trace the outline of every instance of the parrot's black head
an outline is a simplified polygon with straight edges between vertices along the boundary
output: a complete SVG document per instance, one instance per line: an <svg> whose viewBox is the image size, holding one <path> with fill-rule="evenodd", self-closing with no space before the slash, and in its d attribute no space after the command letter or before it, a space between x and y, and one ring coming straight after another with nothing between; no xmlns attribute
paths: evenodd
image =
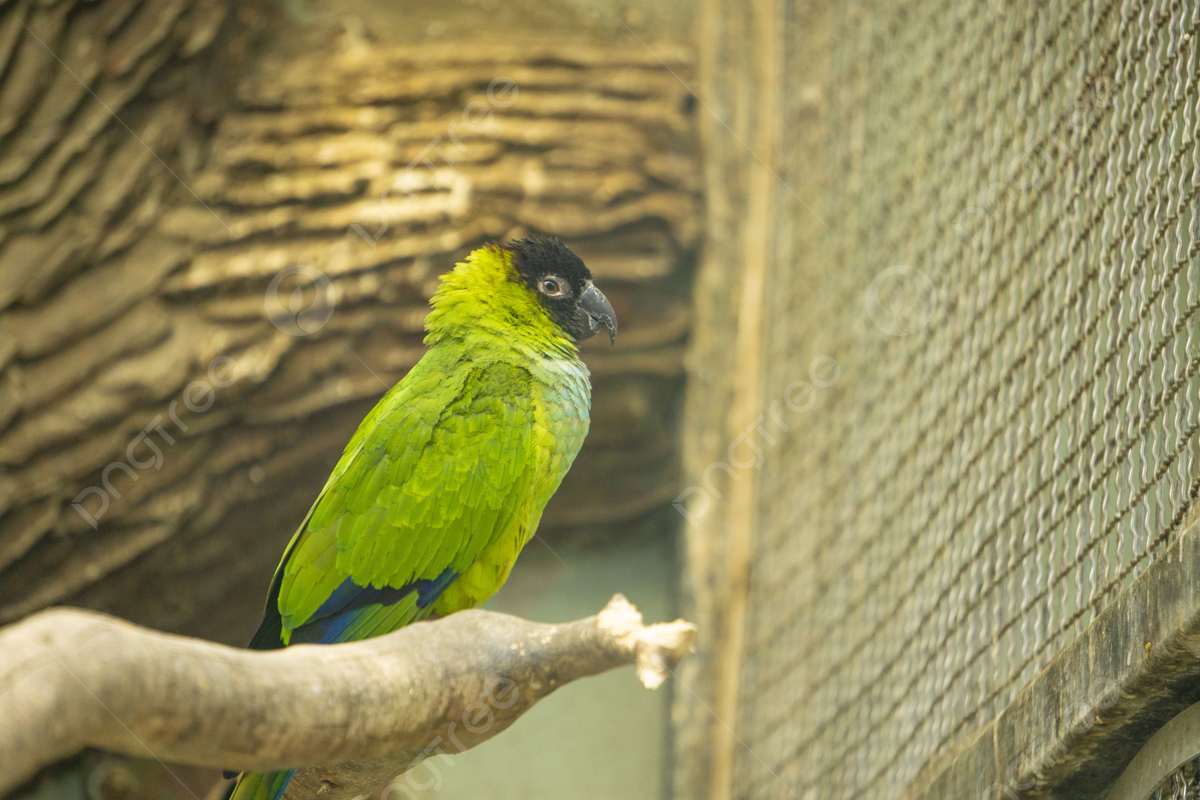
<svg viewBox="0 0 1200 800"><path fill-rule="evenodd" d="M615 341L617 326L614 312L607 299L592 283L592 275L582 260L557 239L536 237L511 242L503 248L512 253L513 265L519 277L539 299L551 319L578 342L593 336L603 327L607 329L611 342Z"/></svg>

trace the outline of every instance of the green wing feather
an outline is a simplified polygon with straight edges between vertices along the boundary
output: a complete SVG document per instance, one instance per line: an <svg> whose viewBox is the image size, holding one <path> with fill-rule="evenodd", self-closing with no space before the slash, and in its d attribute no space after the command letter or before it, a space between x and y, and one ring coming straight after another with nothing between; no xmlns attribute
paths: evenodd
<svg viewBox="0 0 1200 800"><path fill-rule="evenodd" d="M517 519L517 509L526 508L540 454L535 439L531 376L525 369L505 363L449 365L428 357L372 411L356 433L281 563L277 604L284 639L310 619L348 577L361 587L401 589L419 582L435 580L448 569L463 574L486 547L528 521ZM375 624L362 623L358 638L387 631L390 614L379 614Z"/></svg>

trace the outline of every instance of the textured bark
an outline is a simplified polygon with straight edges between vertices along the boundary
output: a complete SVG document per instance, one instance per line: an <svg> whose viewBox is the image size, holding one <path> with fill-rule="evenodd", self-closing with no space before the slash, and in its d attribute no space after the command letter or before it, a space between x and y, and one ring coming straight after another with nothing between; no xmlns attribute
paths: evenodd
<svg viewBox="0 0 1200 800"><path fill-rule="evenodd" d="M101 615L69 610L49 610L0 632L0 793L8 791L45 765L87 746L184 763L249 770L300 767L286 795L292 800L318 796L339 800L369 793L431 754L460 752L497 735L542 698L567 682L633 663L647 688L658 688L691 647L695 628L682 620L645 627L638 611L619 594L598 615L563 625L536 624L493 612L467 611L361 643L260 652L241 650L151 631Z"/></svg>
<svg viewBox="0 0 1200 800"><path fill-rule="evenodd" d="M0 11L0 142L0 622L61 602L103 610L163 629L240 643L250 634L277 556L365 411L421 356L421 322L438 274L481 243L537 231L560 235L584 257L617 310L623 331L614 350L591 346L585 354L596 384L592 434L544 520L542 534L650 520L677 493L676 425L689 316L690 266L698 233L698 200L688 90L688 54L678 48L558 41L396 45L358 30L298 32L260 3L235 7L210 0L105 1L92 3L7 3ZM310 280L280 272L300 265L320 272L330 283L318 297ZM252 46L267 26L283 33Z"/></svg>

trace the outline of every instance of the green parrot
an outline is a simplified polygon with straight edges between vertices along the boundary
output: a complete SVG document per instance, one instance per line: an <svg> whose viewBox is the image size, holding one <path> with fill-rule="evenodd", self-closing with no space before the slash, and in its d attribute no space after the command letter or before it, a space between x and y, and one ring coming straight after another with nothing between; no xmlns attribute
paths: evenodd
<svg viewBox="0 0 1200 800"><path fill-rule="evenodd" d="M270 584L264 617L249 647L270 650L298 643L343 643L383 635L430 616L442 616L482 604L504 583L520 551L535 532L543 510L575 458L589 429L590 374L578 356L578 344L605 327L612 342L618 330L613 310L582 260L556 239L534 238L480 248L442 278L425 323L427 353L363 420L285 552ZM230 800L278 800L295 771L242 774Z"/></svg>

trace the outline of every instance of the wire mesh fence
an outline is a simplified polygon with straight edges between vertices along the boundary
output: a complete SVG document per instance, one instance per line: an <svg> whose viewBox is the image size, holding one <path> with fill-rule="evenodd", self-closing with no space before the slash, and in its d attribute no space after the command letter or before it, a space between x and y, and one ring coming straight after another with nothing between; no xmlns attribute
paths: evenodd
<svg viewBox="0 0 1200 800"><path fill-rule="evenodd" d="M1200 793L1200 758L1194 758L1182 765L1173 773L1162 781L1155 789L1147 800L1187 800Z"/></svg>
<svg viewBox="0 0 1200 800"><path fill-rule="evenodd" d="M1200 306L1200 176L1196 175L1199 5L1193 0L1053 0L1049 2L858 2L833 9L827 146L819 157L826 180L813 207L825 226L813 269L784 264L769 276L763 398L785 404L803 389L814 357L836 358L840 377L801 418L770 428L763 458L741 702L735 787L745 797L895 798L922 768L992 718L1141 571L1166 552L1200 490L1196 434L1200 421L1200 357L1194 340ZM803 50L805 31L796 25L784 62ZM779 176L786 184L793 162L813 154L789 152ZM788 90L784 105L804 102L803 92Z"/></svg>

